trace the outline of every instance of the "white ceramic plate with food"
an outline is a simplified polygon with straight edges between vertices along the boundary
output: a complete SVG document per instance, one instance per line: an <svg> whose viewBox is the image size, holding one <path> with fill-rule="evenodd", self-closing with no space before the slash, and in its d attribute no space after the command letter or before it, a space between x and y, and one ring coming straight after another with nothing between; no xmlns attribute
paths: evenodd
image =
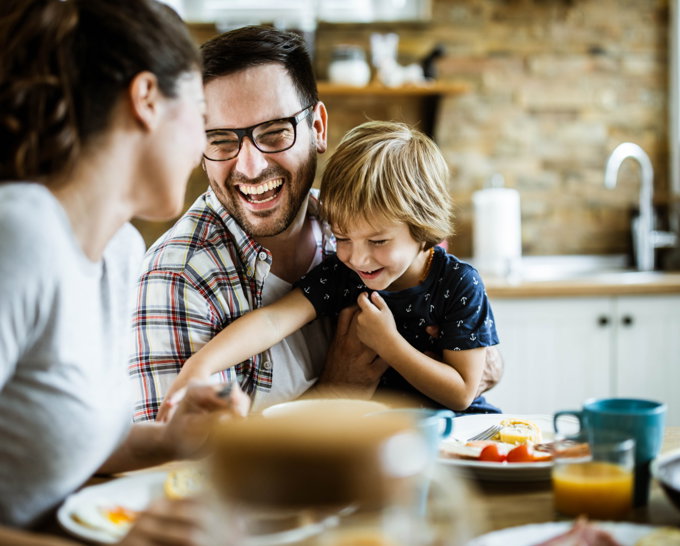
<svg viewBox="0 0 680 546"><path fill-rule="evenodd" d="M101 484L86 487L68 497L57 512L57 518L63 528L76 537L100 544L110 544L118 542L128 532L132 522L126 516L134 518L135 512L145 509L152 501L165 495L164 487L169 471L141 471ZM262 527L269 529L268 533L249 537L240 542L244 546L275 546L296 543L322 532L328 527L336 524L341 512L327 514L320 514L317 520L311 522L309 516L303 518L286 515L275 516L267 514L254 520L263 523Z"/></svg>
<svg viewBox="0 0 680 546"><path fill-rule="evenodd" d="M532 482L549 480L552 462L528 462L524 463L490 462L447 457L444 455L448 444L460 444L491 426L499 423L505 419L519 419L531 421L540 427L543 437L543 442L554 439L553 419L551 415L484 414L473 414L455 418L453 432L450 438L443 440L440 447L440 456L438 460L442 464L454 466L471 473L479 479L491 481L519 481ZM560 421L560 430L568 434L578 432L578 421L574 418L562 417Z"/></svg>
<svg viewBox="0 0 680 546"><path fill-rule="evenodd" d="M572 520L562 522L551 522L539 524L532 524L514 527L492 532L476 538L469 542L466 546L534 546L566 532L575 524ZM639 540L653 532L657 528L653 526L621 522L594 522L595 526L609 533L623 546L634 546Z"/></svg>
<svg viewBox="0 0 680 546"><path fill-rule="evenodd" d="M144 509L153 499L164 496L163 485L167 475L167 471L156 471L131 474L105 483L86 487L68 497L57 512L58 521L67 531L79 538L103 544L115 543L128 532L131 523L126 516L125 510L135 512Z"/></svg>

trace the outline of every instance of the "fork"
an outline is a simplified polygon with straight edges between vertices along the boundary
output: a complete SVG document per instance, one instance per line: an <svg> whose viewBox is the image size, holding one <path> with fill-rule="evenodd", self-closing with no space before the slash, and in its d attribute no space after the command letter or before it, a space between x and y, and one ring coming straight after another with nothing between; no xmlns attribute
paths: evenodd
<svg viewBox="0 0 680 546"><path fill-rule="evenodd" d="M502 426L499 424L495 424L482 431L475 435L467 439L467 441L472 441L489 440L494 436L501 430Z"/></svg>

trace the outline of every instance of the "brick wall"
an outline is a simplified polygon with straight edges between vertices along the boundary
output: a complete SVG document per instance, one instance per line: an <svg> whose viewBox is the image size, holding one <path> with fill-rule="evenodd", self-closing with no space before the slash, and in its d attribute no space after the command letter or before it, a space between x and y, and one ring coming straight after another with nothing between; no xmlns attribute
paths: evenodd
<svg viewBox="0 0 680 546"><path fill-rule="evenodd" d="M466 81L471 90L463 95L443 97L438 104L434 134L453 172L450 187L457 204L457 235L451 242L454 254L471 256L472 222L471 196L496 171L505 177L506 185L519 189L522 201L523 252L527 255L556 254L606 254L630 251L630 216L637 203L639 185L637 164L630 161L623 164L617 188L610 191L603 186L604 166L609 152L621 141L635 141L649 153L655 169L655 201L661 209L668 201L668 153L667 94L668 0L433 0L432 22L358 26L320 24L316 35L315 64L319 77L324 79L333 44L356 43L369 50L369 33L393 31L400 33L399 61L404 65L422 58L437 44L443 44L447 53L437 64L439 79ZM423 124L423 99L409 98L328 97L331 150L345 131L365 119L400 119ZM164 230L168 224L140 224L148 243ZM191 182L188 203L206 186L205 178L198 171ZM202 27L200 40L210 35Z"/></svg>

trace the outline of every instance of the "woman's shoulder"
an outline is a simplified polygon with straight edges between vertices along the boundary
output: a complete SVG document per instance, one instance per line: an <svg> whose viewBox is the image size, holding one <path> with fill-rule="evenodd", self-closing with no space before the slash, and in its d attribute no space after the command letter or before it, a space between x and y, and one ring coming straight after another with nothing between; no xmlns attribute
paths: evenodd
<svg viewBox="0 0 680 546"><path fill-rule="evenodd" d="M42 185L35 183L0 183L0 233L2 233L2 254L6 255L9 251L15 253L18 257L27 253L35 258L42 249L54 248L57 234L68 228L68 219L56 198Z"/></svg>

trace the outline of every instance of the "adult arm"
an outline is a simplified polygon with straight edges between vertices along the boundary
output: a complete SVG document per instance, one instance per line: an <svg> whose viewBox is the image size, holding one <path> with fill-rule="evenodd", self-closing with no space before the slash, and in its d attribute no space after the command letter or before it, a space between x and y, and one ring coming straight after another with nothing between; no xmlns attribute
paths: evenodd
<svg viewBox="0 0 680 546"><path fill-rule="evenodd" d="M249 411L250 399L235 385L227 399L220 398L217 393L221 385L197 385L190 387L166 423L155 422L133 424L126 439L99 469L100 473L114 473L139 469L179 459L199 457L204 453L211 431L220 419L235 417L244 417Z"/></svg>
<svg viewBox="0 0 680 546"><path fill-rule="evenodd" d="M306 396L322 396L370 398L375 392L381 377L388 367L387 363L372 349L360 341L357 331L357 319L359 307L354 306L345 308L341 311L338 318L335 336L329 349L323 370L316 384L306 392Z"/></svg>
<svg viewBox="0 0 680 546"><path fill-rule="evenodd" d="M129 364L129 371L131 378L137 387L134 420L139 421L154 420L167 389L172 385L185 361L195 352L208 342L220 326L219 319L210 304L215 298L205 290L201 292L181 274L170 271L151 269L140 277L133 318L132 333L133 348ZM233 379L225 376L222 381Z"/></svg>
<svg viewBox="0 0 680 546"><path fill-rule="evenodd" d="M484 367L482 376L477 394L479 396L488 391L498 384L503 376L504 368L504 361L498 345L495 345L486 347Z"/></svg>
<svg viewBox="0 0 680 546"><path fill-rule="evenodd" d="M177 378L169 389L165 399L158 413L157 420L164 420L172 404L174 396L182 391L193 381L206 381L212 374L225 370L254 355L265 351L296 331L316 317L315 308L297 287L272 304L249 312L228 325L202 348L185 362Z"/></svg>

